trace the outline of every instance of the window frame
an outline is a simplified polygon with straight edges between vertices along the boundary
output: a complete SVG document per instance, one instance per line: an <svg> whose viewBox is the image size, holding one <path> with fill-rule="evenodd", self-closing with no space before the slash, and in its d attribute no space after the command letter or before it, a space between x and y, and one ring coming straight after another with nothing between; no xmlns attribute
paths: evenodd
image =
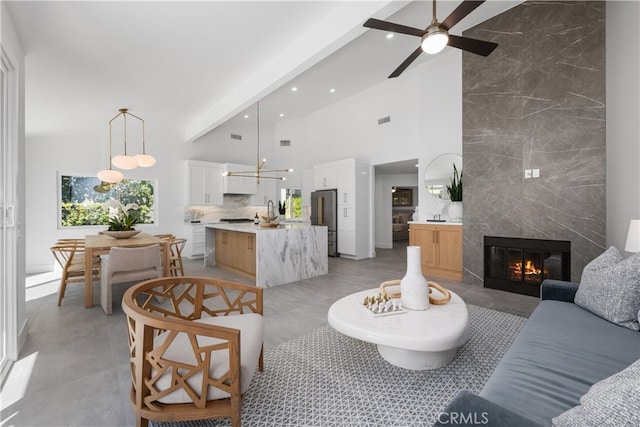
<svg viewBox="0 0 640 427"><path fill-rule="evenodd" d="M62 177L67 176L89 178L95 178L95 173L89 173L67 172L57 171L56 176L56 203L57 215L56 224L58 230L99 230L109 226L107 224L89 225L67 226L62 226ZM148 224L139 223L135 225L135 227L146 228L159 226L158 198L159 196L159 182L158 178L141 178L134 177L130 178L124 178L131 181L144 181L151 182L153 189L154 200L153 205L153 222Z"/></svg>

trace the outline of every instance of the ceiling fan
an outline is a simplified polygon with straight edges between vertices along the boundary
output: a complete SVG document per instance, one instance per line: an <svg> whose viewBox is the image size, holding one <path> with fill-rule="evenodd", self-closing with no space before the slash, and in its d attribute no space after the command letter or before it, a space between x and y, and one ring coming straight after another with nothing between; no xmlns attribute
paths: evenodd
<svg viewBox="0 0 640 427"><path fill-rule="evenodd" d="M495 43L449 34L450 29L482 4L486 0L476 1L463 1L441 24L436 17L436 0L433 0L433 17L431 23L423 30L373 18L368 19L363 26L369 28L421 37L421 44L388 78L398 77L423 51L429 54L439 53L447 45L486 57L499 45Z"/></svg>

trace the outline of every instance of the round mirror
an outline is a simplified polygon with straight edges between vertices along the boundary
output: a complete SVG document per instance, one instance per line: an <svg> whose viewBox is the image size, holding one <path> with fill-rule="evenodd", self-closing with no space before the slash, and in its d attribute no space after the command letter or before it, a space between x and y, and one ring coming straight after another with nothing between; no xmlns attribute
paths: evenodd
<svg viewBox="0 0 640 427"><path fill-rule="evenodd" d="M427 196L423 205L426 212L421 212L428 221L438 221L443 222L451 219L447 209L450 204L450 198L447 189L447 185L450 185L454 170L454 164L459 174L462 172L462 156L453 153L449 153L438 156L429 163L425 171L424 179L424 183L427 190Z"/></svg>
<svg viewBox="0 0 640 427"><path fill-rule="evenodd" d="M459 154L449 153L438 156L430 162L425 171L424 180L425 186L428 192L435 197L448 200L449 196L446 190L446 186L450 183L454 170L454 164L459 174L462 170L462 158Z"/></svg>

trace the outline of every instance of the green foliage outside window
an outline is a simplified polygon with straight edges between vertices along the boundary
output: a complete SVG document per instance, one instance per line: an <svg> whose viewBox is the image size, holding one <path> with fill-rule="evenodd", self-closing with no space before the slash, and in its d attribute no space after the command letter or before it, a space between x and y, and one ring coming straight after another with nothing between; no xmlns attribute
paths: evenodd
<svg viewBox="0 0 640 427"><path fill-rule="evenodd" d="M284 217L288 219L301 218L302 216L302 199L300 190L294 189L282 189L281 192L282 202L278 202L278 205L286 211Z"/></svg>
<svg viewBox="0 0 640 427"><path fill-rule="evenodd" d="M152 181L136 180L124 180L118 184L101 187L99 178L81 176L61 175L60 190L61 195L60 208L61 227L104 225L109 225L109 209L102 204L111 199L119 201L124 205L135 203L139 206L137 213L139 219L138 224L153 224L155 220L154 208L155 202L154 187Z"/></svg>
<svg viewBox="0 0 640 427"><path fill-rule="evenodd" d="M292 201L291 206L292 217L295 218L301 218L302 216L302 197L298 196L293 196L291 197Z"/></svg>

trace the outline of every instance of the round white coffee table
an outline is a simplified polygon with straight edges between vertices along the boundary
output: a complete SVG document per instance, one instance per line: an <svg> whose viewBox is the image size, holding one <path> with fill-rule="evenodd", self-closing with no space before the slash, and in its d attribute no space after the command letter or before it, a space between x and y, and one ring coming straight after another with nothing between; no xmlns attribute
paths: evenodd
<svg viewBox="0 0 640 427"><path fill-rule="evenodd" d="M328 314L328 323L337 331L348 336L377 345L379 354L391 364L407 369L418 370L426 370L438 368L447 364L456 356L457 350L469 339L469 318L466 303L456 294L451 291L451 300L445 305L430 305L429 309L422 311L407 310L403 313L376 317L363 306L365 296L377 296L379 292L377 288L349 295L335 302L330 308Z"/></svg>

